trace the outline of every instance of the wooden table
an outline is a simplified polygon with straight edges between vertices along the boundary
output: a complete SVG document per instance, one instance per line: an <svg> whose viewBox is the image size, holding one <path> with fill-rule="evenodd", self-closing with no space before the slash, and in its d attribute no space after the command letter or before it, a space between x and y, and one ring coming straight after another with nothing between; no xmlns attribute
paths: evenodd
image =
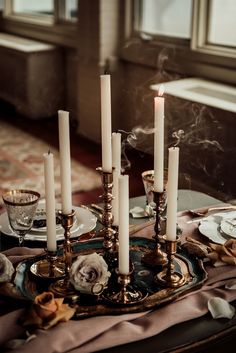
<svg viewBox="0 0 236 353"><path fill-rule="evenodd" d="M234 347L236 340L236 316L231 320L222 319L214 320L209 313L202 317L195 319L173 326L157 335L153 336L149 338L99 351L101 353L149 353L186 352L202 352L213 353L231 352L236 351ZM187 209L192 209L207 206L217 205L220 201L208 195L199 192L187 190L179 190L178 203L179 211ZM133 198L130 201L130 208L137 206L145 207L145 196ZM144 219L136 219L130 218L130 222L135 224L144 221ZM236 302L232 303L236 308Z"/></svg>

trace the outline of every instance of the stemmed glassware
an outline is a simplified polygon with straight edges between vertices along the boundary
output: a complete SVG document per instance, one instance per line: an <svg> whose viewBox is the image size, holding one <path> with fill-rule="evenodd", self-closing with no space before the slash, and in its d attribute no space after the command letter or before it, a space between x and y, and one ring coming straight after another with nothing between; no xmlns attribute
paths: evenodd
<svg viewBox="0 0 236 353"><path fill-rule="evenodd" d="M33 224L33 219L36 212L37 207L40 196L38 192L30 190L15 189L17 190L11 190L2 195L3 200L6 207L7 212L10 225L12 229L18 236L19 242L19 246L24 246L24 240L25 234L29 232Z"/></svg>

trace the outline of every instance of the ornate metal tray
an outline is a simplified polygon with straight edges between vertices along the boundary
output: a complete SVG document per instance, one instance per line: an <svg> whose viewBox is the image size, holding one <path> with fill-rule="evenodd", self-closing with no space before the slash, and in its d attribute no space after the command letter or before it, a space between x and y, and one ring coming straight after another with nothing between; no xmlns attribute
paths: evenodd
<svg viewBox="0 0 236 353"><path fill-rule="evenodd" d="M187 278L186 284L178 288L163 288L155 282L154 277L161 269L148 267L142 263L141 258L145 253L154 247L154 241L140 237L135 237L130 239L130 257L134 267L133 285L143 291L147 291L148 295L142 302L131 305L115 305L106 300L104 296L81 295L79 303L76 310L75 319L99 315L114 314L119 314L144 311L152 309L160 305L163 305L201 286L207 278L207 274L203 266L202 261L192 256L179 247L174 261L175 271L181 271ZM19 263L17 274L15 279L15 283L22 296L22 299L33 300L36 295L48 289L49 285L51 284L51 280L42 279L33 275L30 271L31 264L43 257L35 257ZM102 239L94 239L87 242L73 244L73 256L77 256L80 254L87 254L92 252L103 253L102 244Z"/></svg>

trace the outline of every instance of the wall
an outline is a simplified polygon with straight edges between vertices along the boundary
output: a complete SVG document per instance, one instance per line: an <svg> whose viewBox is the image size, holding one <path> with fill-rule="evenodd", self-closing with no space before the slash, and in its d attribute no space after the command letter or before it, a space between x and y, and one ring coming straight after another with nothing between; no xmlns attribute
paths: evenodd
<svg viewBox="0 0 236 353"><path fill-rule="evenodd" d="M96 0L80 1L80 20L77 34L74 38L72 46L64 47L64 56L66 77L63 84L66 89L66 100L64 108L69 110L73 118L78 124L78 133L96 142L100 142L100 82L99 77L107 68L111 74L112 96L112 120L113 132L119 129L129 132L137 132L138 138L133 142L136 149L153 154L153 135L141 132L134 128L140 127L145 130L153 126L153 102L154 92L150 90L150 85L155 83L178 79L185 76L194 74L181 50L171 45L156 55L156 44L147 52L132 47L132 43L128 43L126 49L130 48L129 59L119 45L123 38L122 28L124 21L124 1ZM165 158L167 167L167 147L173 144L172 132L179 129L183 129L188 137L180 145L180 186L204 191L215 196L223 195L227 198L234 198L236 191L233 154L236 148L234 134L235 114L194 104L180 99L166 96L165 140L166 138ZM142 63L148 59L148 66ZM176 50L181 54L175 57ZM186 74L185 70L187 65L188 69ZM123 133L125 139L128 135ZM154 168L150 164L150 169Z"/></svg>

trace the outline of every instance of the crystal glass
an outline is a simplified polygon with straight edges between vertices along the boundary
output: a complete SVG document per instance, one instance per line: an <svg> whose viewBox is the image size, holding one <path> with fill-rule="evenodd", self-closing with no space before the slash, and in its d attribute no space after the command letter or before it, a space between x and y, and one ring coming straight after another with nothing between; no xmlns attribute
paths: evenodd
<svg viewBox="0 0 236 353"><path fill-rule="evenodd" d="M146 196L146 204L151 207L154 208L155 208L155 204L153 199L154 197L153 193L154 177L154 170L147 170L142 173L142 178L145 192ZM162 213L165 211L167 204L167 196L165 191L163 194L163 195L162 199L160 203L160 213ZM168 171L164 170L164 186L166 192L167 184L167 172Z"/></svg>
<svg viewBox="0 0 236 353"><path fill-rule="evenodd" d="M29 232L33 224L33 219L36 212L37 207L40 196L38 192L30 190L22 190L11 190L2 195L3 200L6 208L10 225L12 229L19 237L19 246L24 246L24 237L27 232Z"/></svg>

